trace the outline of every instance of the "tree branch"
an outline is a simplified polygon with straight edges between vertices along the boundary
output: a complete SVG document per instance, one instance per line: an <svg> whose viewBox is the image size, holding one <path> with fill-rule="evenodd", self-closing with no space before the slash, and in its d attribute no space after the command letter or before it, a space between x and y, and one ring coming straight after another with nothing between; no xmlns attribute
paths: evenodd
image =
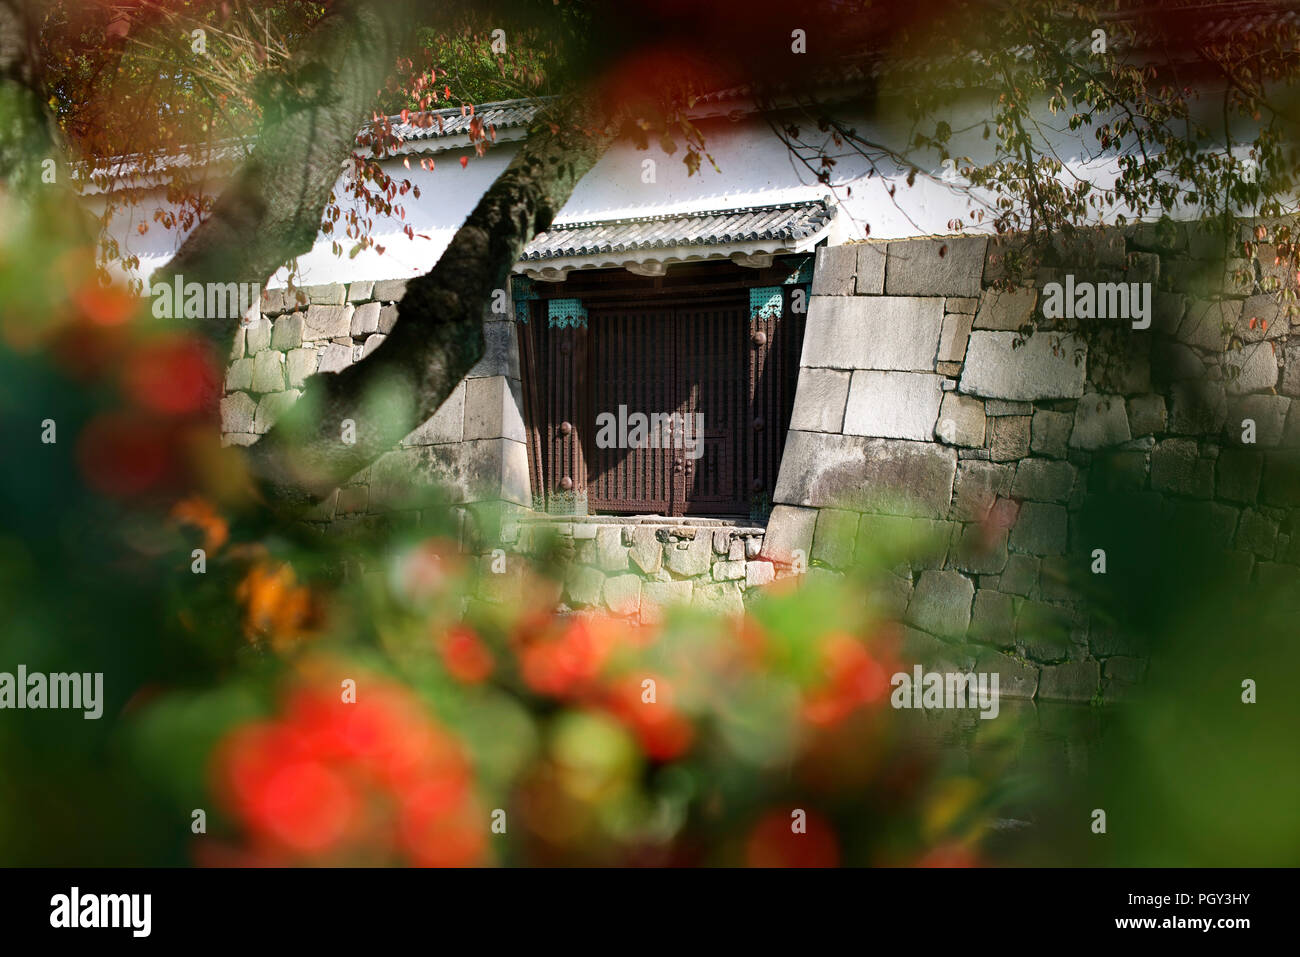
<svg viewBox="0 0 1300 957"><path fill-rule="evenodd" d="M179 274L188 282L263 282L288 260L311 249L320 227L322 212L343 165L355 146L355 136L372 111L376 96L397 59L416 40L413 24L428 25L428 0L339 0L283 71L279 71L262 86L264 122L255 149L218 200L210 216L189 235L171 262L154 277L164 283ZM208 330L215 339L233 332L238 316L219 330Z"/></svg>
<svg viewBox="0 0 1300 957"><path fill-rule="evenodd" d="M276 426L246 451L266 501L277 511L291 511L318 501L391 448L433 414L484 352L483 323L495 289L505 289L511 268L533 236L548 227L577 184L614 140L614 125L602 112L575 96L562 104L556 116L538 120L519 153L481 199L430 272L408 283L395 327L383 344L362 361L336 374L318 374L308 381L305 393ZM355 443L342 442L343 422L349 418L355 423Z"/></svg>

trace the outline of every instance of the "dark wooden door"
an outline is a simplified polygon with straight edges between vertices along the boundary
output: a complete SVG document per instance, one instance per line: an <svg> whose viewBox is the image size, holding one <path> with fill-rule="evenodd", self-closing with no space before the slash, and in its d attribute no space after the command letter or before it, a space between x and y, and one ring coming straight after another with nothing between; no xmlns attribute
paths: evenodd
<svg viewBox="0 0 1300 957"><path fill-rule="evenodd" d="M694 450L672 448L674 474L677 479L677 514L741 514L747 510L744 471L744 425L747 396L747 327L742 307L727 305L714 305L691 308L682 306L675 311L677 410L690 418L690 435L703 446ZM702 424L703 436L693 435Z"/></svg>
<svg viewBox="0 0 1300 957"><path fill-rule="evenodd" d="M614 310L592 310L589 316L588 332L590 344L588 378L590 385L590 421L586 423L589 439L587 484L589 505L593 510L671 514L681 498L674 498L672 460L663 450L642 446L634 448L598 446L598 418L604 413L620 419L620 406L626 415L671 411L679 400L674 379L674 311L670 308L645 306Z"/></svg>
<svg viewBox="0 0 1300 957"><path fill-rule="evenodd" d="M747 509L743 423L748 377L747 324L740 305L697 307L630 307L591 311L589 318L589 378L591 389L587 485L590 508L601 511L650 512L668 515L699 514L743 514ZM674 416L670 430L659 433L661 447L597 448L598 418L603 412L613 416Z"/></svg>
<svg viewBox="0 0 1300 957"><path fill-rule="evenodd" d="M532 481L538 506L557 513L583 508L593 513L746 516L760 520L768 513L793 402L805 316L794 310L790 285L781 290L780 305L772 310L770 294L752 305L748 287L673 290L671 294L626 295L624 286L599 296L586 287L553 291L561 298L570 294L584 298L588 321L578 327L548 324L546 298L530 303L527 322L520 325ZM600 413L610 413L617 422L621 405L626 418L633 414L690 417L691 439L704 443L700 455L676 446L677 434L668 433L662 446L617 442L603 449L598 441ZM695 415L703 416L703 436L694 436Z"/></svg>

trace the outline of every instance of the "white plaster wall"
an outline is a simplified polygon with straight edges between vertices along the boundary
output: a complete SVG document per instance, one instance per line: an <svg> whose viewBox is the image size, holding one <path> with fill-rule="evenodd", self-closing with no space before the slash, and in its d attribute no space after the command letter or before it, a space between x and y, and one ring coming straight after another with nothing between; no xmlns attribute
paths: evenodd
<svg viewBox="0 0 1300 957"><path fill-rule="evenodd" d="M556 221L563 223L792 202L826 195L829 189L798 161L760 118L714 119L699 123L718 169L706 161L692 177L681 160L683 148L668 156L654 141L643 152L624 142L612 148L580 183ZM370 279L406 278L429 271L471 209L520 148L516 141L495 145L481 158L468 149L437 153L434 171L422 170L413 158L409 171L396 159L386 165L391 175L419 186L422 197L403 196L407 219L375 217L373 234L386 253L368 250L351 259L333 253L330 236L320 235L313 250L299 259L299 285ZM914 161L932 173L907 186L907 170L886 162L871 176L868 162L847 147L831 148L837 163L829 187L842 208L829 239L832 244L858 238L887 239L953 233L950 222L960 218L968 231L990 232L989 223L972 220L968 214L981 204L964 190L943 182L938 156L913 156ZM153 211L165 202L160 192L145 195L140 206L120 210L109 229L126 255L140 256L142 277L166 262L182 237L153 223ZM1064 116L1042 112L1042 127L1065 166L1062 177L1086 179L1101 187L1112 184L1117 168L1112 156L1096 154L1093 130L1068 131ZM988 106L973 97L957 109L952 151L983 163L991 157L992 141L981 138ZM914 131L907 121L878 110L870 120L847 111L846 121L874 141L908 143ZM652 183L643 176L646 160L655 163ZM266 284L272 287L286 284L283 272ZM416 236L409 240L401 230L409 222ZM143 235L136 228L142 220L150 225ZM1192 216L1195 211L1174 210L1175 215ZM1105 210L1108 221L1118 212L1132 211Z"/></svg>

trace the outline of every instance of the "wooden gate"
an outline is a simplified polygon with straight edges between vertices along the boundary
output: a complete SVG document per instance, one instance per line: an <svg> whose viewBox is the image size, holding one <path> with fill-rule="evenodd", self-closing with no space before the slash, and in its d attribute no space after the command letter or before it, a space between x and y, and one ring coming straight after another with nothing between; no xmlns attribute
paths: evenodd
<svg viewBox="0 0 1300 957"><path fill-rule="evenodd" d="M548 326L546 300L531 301L528 323L520 329L534 491L545 491L537 506L563 513L576 500L593 513L764 517L769 507L793 402L805 317L789 309L790 289L781 290L782 308L767 316L751 309L748 289L734 285L690 296L611 296L586 298L586 326ZM602 448L597 442L598 418L603 412L624 423L634 414L672 416L679 427L687 416L692 427L703 417L702 449L693 451L673 431L655 448L649 439Z"/></svg>

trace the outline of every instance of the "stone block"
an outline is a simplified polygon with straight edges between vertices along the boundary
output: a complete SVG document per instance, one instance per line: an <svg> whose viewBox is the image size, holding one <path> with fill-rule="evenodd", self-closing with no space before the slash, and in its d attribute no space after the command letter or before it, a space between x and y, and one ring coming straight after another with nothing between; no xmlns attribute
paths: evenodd
<svg viewBox="0 0 1300 957"><path fill-rule="evenodd" d="M1254 342L1266 339L1278 339L1286 337L1290 329L1290 323L1283 311L1282 306L1273 294L1262 294L1249 297L1243 303L1235 332L1244 342Z"/></svg>
<svg viewBox="0 0 1300 957"><path fill-rule="evenodd" d="M1068 501L1072 492L1076 475L1076 468L1067 462L1048 459L1031 458L1020 461L1017 466L1011 489L1011 497L1042 502L1062 503Z"/></svg>
<svg viewBox="0 0 1300 957"><path fill-rule="evenodd" d="M403 439L402 444L408 446L428 445L461 442L464 438L463 427L466 387L466 383L462 380L433 415Z"/></svg>
<svg viewBox="0 0 1300 957"><path fill-rule="evenodd" d="M290 351L286 356L286 370L289 386L295 388L301 388L307 379L316 372L319 360L319 356L314 348L301 348Z"/></svg>
<svg viewBox="0 0 1300 957"><path fill-rule="evenodd" d="M772 562L761 561L749 561L745 563L745 588L761 587L770 583L775 579L775 568Z"/></svg>
<svg viewBox="0 0 1300 957"><path fill-rule="evenodd" d="M254 358L241 358L234 361L228 366L225 381L225 391L232 391L252 389L255 363Z"/></svg>
<svg viewBox="0 0 1300 957"><path fill-rule="evenodd" d="M781 565L790 565L794 560L796 552L801 552L805 567L810 559L818 511L812 508L802 508L785 505L776 505L769 516L762 548L762 555Z"/></svg>
<svg viewBox="0 0 1300 957"><path fill-rule="evenodd" d="M270 321L263 318L250 323L244 326L247 354L254 357L257 353L270 348L272 333L272 325Z"/></svg>
<svg viewBox="0 0 1300 957"><path fill-rule="evenodd" d="M829 369L801 368L789 428L794 430L839 433L842 429L851 376L851 372Z"/></svg>
<svg viewBox="0 0 1300 957"><path fill-rule="evenodd" d="M986 417L983 402L975 398L950 392L943 395L934 429L934 435L947 444L965 447L983 447L986 433Z"/></svg>
<svg viewBox="0 0 1300 957"><path fill-rule="evenodd" d="M999 575L1003 570L1008 560L1008 529L973 523L963 527L953 554L953 564L962 571L982 575Z"/></svg>
<svg viewBox="0 0 1300 957"><path fill-rule="evenodd" d="M1040 410L1033 412L1031 427L1031 451L1036 454L1056 458L1065 458L1068 450L1068 440L1073 427L1073 417L1068 413Z"/></svg>
<svg viewBox="0 0 1300 957"><path fill-rule="evenodd" d="M1189 347L1176 342L1156 342L1152 349L1152 378L1157 384L1165 385L1175 382L1204 379L1206 375L1206 366L1198 354Z"/></svg>
<svg viewBox="0 0 1300 957"><path fill-rule="evenodd" d="M517 380L521 378L514 321L487 321L483 325L485 350L483 356L467 374L468 378L494 376L503 376Z"/></svg>
<svg viewBox="0 0 1300 957"><path fill-rule="evenodd" d="M398 308L394 303L382 306L378 320L378 332L385 334L390 334L395 325L398 317Z"/></svg>
<svg viewBox="0 0 1300 957"><path fill-rule="evenodd" d="M1284 351L1285 367L1278 390L1284 394L1293 397L1300 397L1300 342L1288 343Z"/></svg>
<svg viewBox="0 0 1300 957"><path fill-rule="evenodd" d="M858 529L857 554L867 566L903 564L919 569L938 569L945 563L952 530L951 524L932 519L868 513L861 516Z"/></svg>
<svg viewBox="0 0 1300 957"><path fill-rule="evenodd" d="M272 350L265 350L256 354L254 358L253 379L252 390L259 393L271 393L280 391L286 388L285 375L285 359L282 353Z"/></svg>
<svg viewBox="0 0 1300 957"><path fill-rule="evenodd" d="M1010 595L981 587L975 594L969 630L971 639L1009 650L1015 643L1015 617L1014 600Z"/></svg>
<svg viewBox="0 0 1300 957"><path fill-rule="evenodd" d="M1131 440L1126 404L1122 396L1087 393L1079 400L1070 439L1070 447L1091 450L1118 445Z"/></svg>
<svg viewBox="0 0 1300 957"><path fill-rule="evenodd" d="M1041 568L1041 559L1032 556L1011 553L1000 577L998 588L1001 592L1028 598L1037 595Z"/></svg>
<svg viewBox="0 0 1300 957"><path fill-rule="evenodd" d="M639 613L641 597L642 583L640 578L633 574L610 576L603 581L603 595L606 607L615 615L624 616L634 616Z"/></svg>
<svg viewBox="0 0 1300 957"><path fill-rule="evenodd" d="M932 439L943 393L940 385L942 378L934 374L905 372L855 371L852 376L844 417L844 434L927 441Z"/></svg>
<svg viewBox="0 0 1300 957"><path fill-rule="evenodd" d="M996 502L1009 494L1014 471L1011 466L979 461L964 461L959 464L955 480L953 513L957 520L965 522L985 522Z"/></svg>
<svg viewBox="0 0 1300 957"><path fill-rule="evenodd" d="M990 459L997 462L1018 460L1029 455L1031 416L999 416L988 419L988 439Z"/></svg>
<svg viewBox="0 0 1300 957"><path fill-rule="evenodd" d="M1255 502L1258 494L1263 468L1263 456L1260 452L1246 448L1229 448L1222 449L1216 463L1216 475L1215 488L1217 497L1229 501L1247 503Z"/></svg>
<svg viewBox="0 0 1300 957"><path fill-rule="evenodd" d="M818 514L812 552L812 559L840 569L846 568L852 563L857 535L859 517L858 513L831 508L822 508Z"/></svg>
<svg viewBox="0 0 1300 957"><path fill-rule="evenodd" d="M501 376L486 378L469 378L465 381L464 436L466 440L484 438L507 438L522 442L526 441L526 433L522 417L522 399L518 380L511 380Z"/></svg>
<svg viewBox="0 0 1300 957"><path fill-rule="evenodd" d="M881 295L884 291L887 254L886 243L864 243L856 245L857 255L855 291L859 295Z"/></svg>
<svg viewBox="0 0 1300 957"><path fill-rule="evenodd" d="M1245 344L1241 350L1228 352L1223 359L1225 370L1225 385L1227 393L1239 395L1271 390L1278 384L1279 369L1274 343L1267 341Z"/></svg>
<svg viewBox="0 0 1300 957"><path fill-rule="evenodd" d="M711 570L713 581L730 581L744 579L746 575L746 562L742 561L719 561L714 563Z"/></svg>
<svg viewBox="0 0 1300 957"><path fill-rule="evenodd" d="M1189 302L1177 332L1178 341L1208 352L1222 352L1228 336L1239 320L1242 303L1238 300L1211 301L1198 299Z"/></svg>
<svg viewBox="0 0 1300 957"><path fill-rule="evenodd" d="M1066 551L1068 513L1064 507L1054 504L1035 502L1026 502L1021 505L1016 523L1012 530L1009 545L1014 550L1040 556L1061 554Z"/></svg>
<svg viewBox="0 0 1300 957"><path fill-rule="evenodd" d="M970 333L972 329L972 317L968 315L949 313L943 319L937 358L938 362L950 362L959 363L964 360Z"/></svg>
<svg viewBox="0 0 1300 957"><path fill-rule="evenodd" d="M1076 398L1083 395L1087 362L1081 358L1076 362L1076 354L1085 348L1082 341L1069 334L1036 333L1014 348L1017 333L975 330L971 334L960 384L961 392L982 397L1026 401L1054 398ZM1059 339L1059 346L1053 345Z"/></svg>
<svg viewBox="0 0 1300 957"><path fill-rule="evenodd" d="M978 674L996 674L998 678L998 696L1003 697L1021 699L1032 699L1037 692L1039 681L1039 667L998 651L986 649L981 651L975 662L974 671Z"/></svg>
<svg viewBox="0 0 1300 957"><path fill-rule="evenodd" d="M836 246L821 246L816 251L815 262L811 292L813 296L824 295L845 296L854 295L858 256L857 247L854 243Z"/></svg>
<svg viewBox="0 0 1300 957"><path fill-rule="evenodd" d="M254 429L254 421L257 404L246 392L236 392L221 399L220 408L222 431L228 433L252 433Z"/></svg>
<svg viewBox="0 0 1300 957"><path fill-rule="evenodd" d="M640 620L642 624L656 624L662 621L667 608L677 605L690 604L694 588L691 581L671 581L665 582L653 581L643 583L640 611Z"/></svg>
<svg viewBox="0 0 1300 957"><path fill-rule="evenodd" d="M900 652L902 661L908 664L918 663L928 670L943 673L968 672L972 670L980 650L977 646L966 644L954 644L913 628L904 627Z"/></svg>
<svg viewBox="0 0 1300 957"><path fill-rule="evenodd" d="M351 338L351 320L354 309L353 305L339 305L313 305L308 308L304 316L303 338L307 340L322 340L340 337Z"/></svg>
<svg viewBox="0 0 1300 957"><path fill-rule="evenodd" d="M473 502L504 501L522 505L531 505L526 445L501 439L469 441L450 445L415 446L384 454L371 468L371 508L397 509Z"/></svg>
<svg viewBox="0 0 1300 957"><path fill-rule="evenodd" d="M707 574L712 561L711 539L707 536L676 543L665 549L665 564L669 572L678 577L684 578Z"/></svg>
<svg viewBox="0 0 1300 957"><path fill-rule="evenodd" d="M346 289L344 285L339 283L329 284L308 286L303 289L307 296L308 302L314 305L335 306L342 306L346 300Z"/></svg>
<svg viewBox="0 0 1300 957"><path fill-rule="evenodd" d="M279 419L294 403L301 394L297 389L281 392L272 393L262 397L258 404L254 420L254 432L262 434L270 430Z"/></svg>
<svg viewBox="0 0 1300 957"><path fill-rule="evenodd" d="M1054 665L1046 665L1041 668L1037 697L1041 700L1061 700L1083 702L1092 700L1099 690L1100 678L1099 664L1095 661L1069 661Z"/></svg>
<svg viewBox="0 0 1300 957"><path fill-rule="evenodd" d="M354 338L379 332L379 318L382 307L378 302L369 302L355 307L351 320L350 333Z"/></svg>
<svg viewBox="0 0 1300 957"><path fill-rule="evenodd" d="M350 284L348 289L347 302L356 303L364 302L372 298L374 283L373 281L366 280L364 281L355 281Z"/></svg>
<svg viewBox="0 0 1300 957"><path fill-rule="evenodd" d="M907 622L925 632L942 637L957 638L964 636L970 620L974 589L970 579L956 571L929 570L922 572L914 588L907 610Z"/></svg>
<svg viewBox="0 0 1300 957"><path fill-rule="evenodd" d="M293 308L292 298L284 288L271 289L263 288L259 302L261 315L275 315Z"/></svg>
<svg viewBox="0 0 1300 957"><path fill-rule="evenodd" d="M692 606L708 613L733 617L743 614L744 608L741 587L736 581L695 584L692 600Z"/></svg>
<svg viewBox="0 0 1300 957"><path fill-rule="evenodd" d="M1028 600L1017 603L1016 642L1026 655L1037 661L1059 661L1071 656L1071 618L1064 607L1037 600Z"/></svg>
<svg viewBox="0 0 1300 957"><path fill-rule="evenodd" d="M597 563L602 570L608 572L624 571L628 568L629 562L628 550L622 543L621 527L613 526L604 526L597 529L595 540L596 544L596 557Z"/></svg>
<svg viewBox="0 0 1300 957"><path fill-rule="evenodd" d="M942 300L936 298L813 296L810 302L801 362L806 367L931 372L934 366L943 319Z"/></svg>
<svg viewBox="0 0 1300 957"><path fill-rule="evenodd" d="M333 343L329 343L321 356L317 372L322 373L337 373L351 365L353 360L353 352L350 346Z"/></svg>
<svg viewBox="0 0 1300 957"><path fill-rule="evenodd" d="M1198 381L1175 382L1170 388L1168 431L1180 435L1208 435L1218 433L1225 425L1227 414L1227 405L1223 382L1202 379Z"/></svg>
<svg viewBox="0 0 1300 957"><path fill-rule="evenodd" d="M384 280L375 282L371 295L373 299L384 302L394 302L399 301L404 297L407 285L407 280Z"/></svg>
<svg viewBox="0 0 1300 957"><path fill-rule="evenodd" d="M1156 444L1151 456L1151 485L1153 490L1208 499L1213 493L1214 464L1212 460L1200 458L1196 441L1189 439L1168 439Z"/></svg>
<svg viewBox="0 0 1300 957"><path fill-rule="evenodd" d="M573 566L566 576L566 590L569 603L578 606L594 606L600 604L606 578L599 570L584 566Z"/></svg>
<svg viewBox="0 0 1300 957"><path fill-rule="evenodd" d="M980 295L987 241L985 236L928 240L918 239L889 242L885 282L886 295L893 296L934 295L972 297Z"/></svg>
<svg viewBox="0 0 1300 957"><path fill-rule="evenodd" d="M632 528L632 544L629 551L629 557L634 568L639 570L644 575L653 576L659 573L662 567L663 545L658 539L653 528L645 526L640 526Z"/></svg>
<svg viewBox="0 0 1300 957"><path fill-rule="evenodd" d="M303 341L304 321L302 313L289 313L274 320L271 341L271 348L277 350L286 352L300 347Z"/></svg>
<svg viewBox="0 0 1300 957"><path fill-rule="evenodd" d="M1011 290L985 289L981 295L979 309L974 318L974 328L984 330L1015 331L1030 323L1037 301L1038 295L1037 289L1024 288Z"/></svg>
<svg viewBox="0 0 1300 957"><path fill-rule="evenodd" d="M1135 436L1153 435L1164 432L1167 420L1166 405L1162 395L1141 395L1127 399L1127 409L1130 435Z"/></svg>
<svg viewBox="0 0 1300 957"><path fill-rule="evenodd" d="M956 451L935 444L796 431L789 431L774 496L775 503L808 507L846 507L864 511L889 511L897 509L938 518L947 515L956 468Z"/></svg>

